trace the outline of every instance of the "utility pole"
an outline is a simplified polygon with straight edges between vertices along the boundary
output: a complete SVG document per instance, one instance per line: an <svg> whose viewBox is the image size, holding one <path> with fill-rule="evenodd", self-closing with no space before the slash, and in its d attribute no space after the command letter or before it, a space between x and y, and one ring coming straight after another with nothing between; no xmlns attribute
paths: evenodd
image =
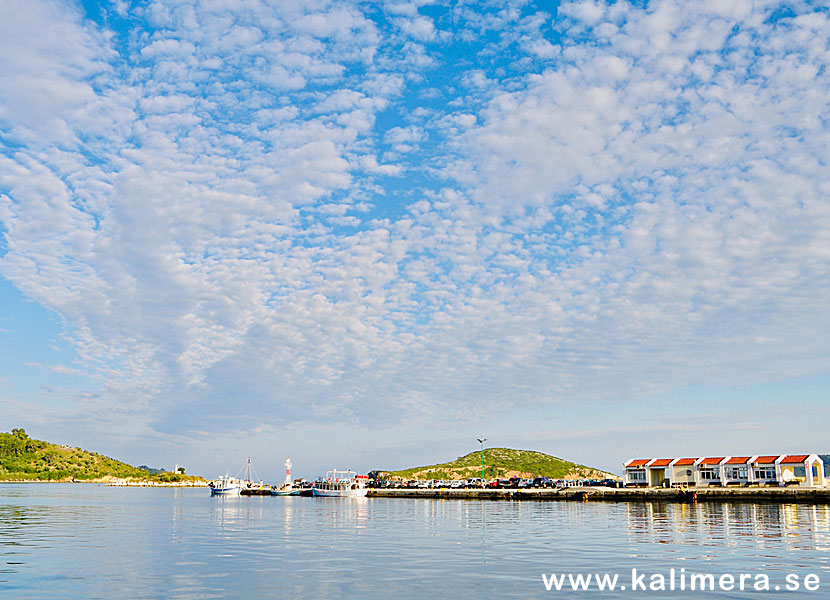
<svg viewBox="0 0 830 600"><path fill-rule="evenodd" d="M483 446L484 442L488 440L483 435L477 439L481 446L481 471L482 487L484 484L484 465Z"/></svg>

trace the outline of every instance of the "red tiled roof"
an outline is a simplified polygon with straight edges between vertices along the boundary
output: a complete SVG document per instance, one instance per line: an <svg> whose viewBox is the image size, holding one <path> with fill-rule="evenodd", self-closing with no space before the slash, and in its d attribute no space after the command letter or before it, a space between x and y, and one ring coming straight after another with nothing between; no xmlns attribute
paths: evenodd
<svg viewBox="0 0 830 600"><path fill-rule="evenodd" d="M653 467L664 467L669 465L673 459L669 458L665 458L667 459L657 459L650 465L648 466Z"/></svg>
<svg viewBox="0 0 830 600"><path fill-rule="evenodd" d="M800 464L805 462L810 455L788 455L780 462L783 464Z"/></svg>
<svg viewBox="0 0 830 600"><path fill-rule="evenodd" d="M697 459L693 458L680 458L675 464L675 466L686 466L693 465Z"/></svg>
<svg viewBox="0 0 830 600"><path fill-rule="evenodd" d="M703 459L700 464L711 465L717 465L726 457L709 457Z"/></svg>
<svg viewBox="0 0 830 600"><path fill-rule="evenodd" d="M647 463L648 463L650 459L634 459L628 464L626 468L637 467L643 466Z"/></svg>
<svg viewBox="0 0 830 600"><path fill-rule="evenodd" d="M733 457L728 460L725 464L745 464L749 462L752 457L750 456L747 456L743 457Z"/></svg>
<svg viewBox="0 0 830 600"><path fill-rule="evenodd" d="M779 455L775 455L771 456L760 456L755 460L755 464L774 464L777 459L778 459Z"/></svg>

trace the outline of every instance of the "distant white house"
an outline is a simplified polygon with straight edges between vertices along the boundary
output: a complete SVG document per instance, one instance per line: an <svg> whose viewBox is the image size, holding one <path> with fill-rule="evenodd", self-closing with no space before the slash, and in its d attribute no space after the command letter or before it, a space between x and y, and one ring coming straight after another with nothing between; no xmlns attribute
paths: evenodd
<svg viewBox="0 0 830 600"><path fill-rule="evenodd" d="M802 455L766 455L683 458L648 458L630 459L623 464L623 481L625 486L660 487L700 487L742 485L797 485L807 487L823 487L830 484L830 478L825 476L825 464L817 454Z"/></svg>

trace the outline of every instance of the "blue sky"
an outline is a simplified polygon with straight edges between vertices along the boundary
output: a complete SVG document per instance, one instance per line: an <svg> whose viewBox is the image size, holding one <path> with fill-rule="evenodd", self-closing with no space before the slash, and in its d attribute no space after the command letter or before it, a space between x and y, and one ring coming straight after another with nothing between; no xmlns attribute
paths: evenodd
<svg viewBox="0 0 830 600"><path fill-rule="evenodd" d="M138 464L181 465L207 476L243 465L250 454L261 475L278 477L286 455L300 474L314 476L328 468L396 468L450 459L476 449L481 432L495 445L536 449L612 470L630 456L828 450L830 294L830 111L830 13L812 2L406 2L30 1L9 3L0 30L0 430L24 426L33 436L86 447Z"/></svg>

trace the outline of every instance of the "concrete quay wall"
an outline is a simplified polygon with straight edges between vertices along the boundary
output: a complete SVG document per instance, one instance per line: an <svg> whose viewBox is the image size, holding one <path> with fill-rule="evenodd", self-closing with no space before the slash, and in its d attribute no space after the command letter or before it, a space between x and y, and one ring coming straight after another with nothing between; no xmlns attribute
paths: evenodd
<svg viewBox="0 0 830 600"><path fill-rule="evenodd" d="M676 489L572 487L564 489L382 489L370 489L367 496L377 498L410 498L504 500L648 502L708 502L762 502L830 504L830 488L709 488L680 490Z"/></svg>

